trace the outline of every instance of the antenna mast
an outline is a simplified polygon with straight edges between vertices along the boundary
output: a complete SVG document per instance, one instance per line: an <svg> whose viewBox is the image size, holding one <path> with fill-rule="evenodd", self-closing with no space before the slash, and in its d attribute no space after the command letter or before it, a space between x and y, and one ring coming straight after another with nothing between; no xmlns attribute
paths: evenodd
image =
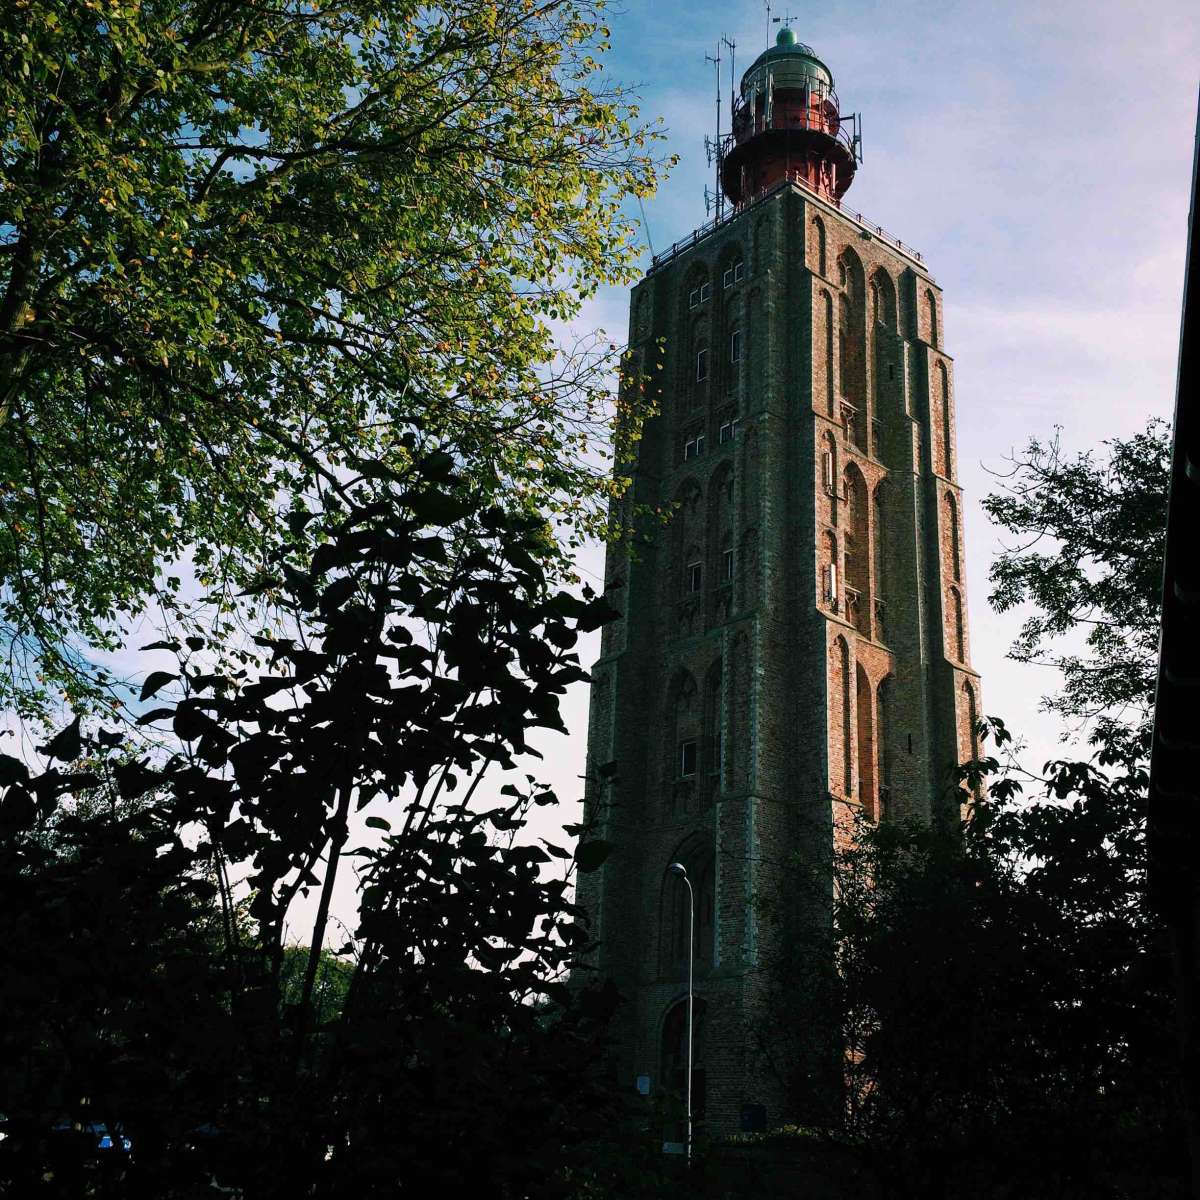
<svg viewBox="0 0 1200 1200"><path fill-rule="evenodd" d="M722 156L721 147L721 65L720 42L714 56L705 55L705 61L714 64L716 75L716 135L715 140L705 137L705 144L709 165L716 165L716 190L710 200L707 185L705 189L706 213L711 205L715 205L717 219L720 220L723 214L723 194L720 181Z"/></svg>
<svg viewBox="0 0 1200 1200"><path fill-rule="evenodd" d="M735 62L736 42L722 34L721 43L729 50L730 62L730 131L733 132L733 120L736 104L736 77Z"/></svg>

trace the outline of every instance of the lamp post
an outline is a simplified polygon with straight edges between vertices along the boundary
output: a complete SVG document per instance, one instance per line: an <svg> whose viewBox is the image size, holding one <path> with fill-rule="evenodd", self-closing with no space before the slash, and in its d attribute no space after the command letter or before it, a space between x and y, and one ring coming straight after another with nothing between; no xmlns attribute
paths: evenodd
<svg viewBox="0 0 1200 1200"><path fill-rule="evenodd" d="M686 1097L687 1130L686 1137L686 1164L690 1168L692 1149L692 1086L693 1064L693 1004L694 1000L693 985L694 957L694 892L686 870L682 863L670 863L669 870L682 878L688 889L689 899L688 976L687 1009L687 1052Z"/></svg>

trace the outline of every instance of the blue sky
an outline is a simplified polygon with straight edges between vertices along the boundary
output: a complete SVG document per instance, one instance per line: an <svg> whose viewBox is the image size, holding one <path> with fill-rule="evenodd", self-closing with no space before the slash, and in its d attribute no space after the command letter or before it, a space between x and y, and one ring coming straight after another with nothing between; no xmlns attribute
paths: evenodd
<svg viewBox="0 0 1200 1200"><path fill-rule="evenodd" d="M843 110L862 113L865 159L845 202L922 252L945 292L945 338L955 365L960 474L966 493L966 544L972 659L983 678L985 711L1002 717L1029 741L1028 761L1036 767L1058 751L1059 727L1039 712L1039 697L1055 685L1050 672L1008 662L1004 653L1019 629L1020 614L996 615L987 604L987 571L1001 541L978 505L1011 450L1061 424L1064 447L1083 449L1141 428L1149 414L1170 415L1173 396L1200 52L1200 4L1169 0L1151 7L1125 3L945 3L893 2L794 6L792 28L832 68ZM659 250L705 220L703 138L714 126L714 74L704 59L724 33L736 40L738 75L767 44L766 12L759 1L658 0L631 4L612 18L611 73L640 87L644 114L662 114L679 166L645 210L651 237ZM586 697L581 692L568 703L571 736L545 745L549 770L565 796L576 795L585 751ZM585 319L624 333L627 296L614 290L589 305ZM588 555L584 567L599 572L598 556Z"/></svg>

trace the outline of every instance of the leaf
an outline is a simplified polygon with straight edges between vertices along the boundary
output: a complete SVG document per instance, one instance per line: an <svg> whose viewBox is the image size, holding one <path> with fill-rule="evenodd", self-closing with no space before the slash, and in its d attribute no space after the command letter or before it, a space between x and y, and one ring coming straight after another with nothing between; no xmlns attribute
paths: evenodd
<svg viewBox="0 0 1200 1200"><path fill-rule="evenodd" d="M578 870L582 873L590 873L599 869L607 860L614 848L610 842L598 839L580 845L575 852L575 859Z"/></svg>
<svg viewBox="0 0 1200 1200"><path fill-rule="evenodd" d="M172 717L176 714L174 709L165 707L161 707L149 711L139 716L135 722L139 727L167 717Z"/></svg>
<svg viewBox="0 0 1200 1200"><path fill-rule="evenodd" d="M140 701L144 701L154 696L165 684L179 678L175 673L164 671L155 671L146 677L139 696Z"/></svg>
<svg viewBox="0 0 1200 1200"><path fill-rule="evenodd" d="M137 799L162 782L159 773L148 768L144 761L138 760L116 765L114 774L120 795L125 799Z"/></svg>
<svg viewBox="0 0 1200 1200"><path fill-rule="evenodd" d="M365 819L364 824L368 827L378 829L387 832L391 832L391 826L390 822L383 818L376 816L370 816Z"/></svg>
<svg viewBox="0 0 1200 1200"><path fill-rule="evenodd" d="M8 787L15 783L27 783L29 779L29 771L27 765L12 756L0 753L0 787Z"/></svg>
<svg viewBox="0 0 1200 1200"><path fill-rule="evenodd" d="M82 751L82 739L80 729L81 717L77 716L72 722L39 750L50 758L58 761L69 762L79 757Z"/></svg>

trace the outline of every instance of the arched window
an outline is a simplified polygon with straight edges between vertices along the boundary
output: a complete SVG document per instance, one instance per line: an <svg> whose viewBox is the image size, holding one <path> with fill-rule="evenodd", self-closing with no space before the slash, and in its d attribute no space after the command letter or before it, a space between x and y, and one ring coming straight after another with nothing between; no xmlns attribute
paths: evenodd
<svg viewBox="0 0 1200 1200"><path fill-rule="evenodd" d="M825 226L818 216L812 219L813 239L813 252L816 269L821 276L825 276L827 272L827 244Z"/></svg>
<svg viewBox="0 0 1200 1200"><path fill-rule="evenodd" d="M868 504L866 481L855 463L849 463L844 472L845 516L844 553L847 599L847 615L860 631L869 635L869 619L870 587L869 578L871 549L868 522Z"/></svg>
<svg viewBox="0 0 1200 1200"><path fill-rule="evenodd" d="M672 581L667 599L671 602L689 597L693 581L691 567L698 562L702 563L706 521L701 489L695 480L686 480L676 493L671 519L671 571Z"/></svg>
<svg viewBox="0 0 1200 1200"><path fill-rule="evenodd" d="M844 423L850 440L860 449L866 449L865 432L867 427L865 357L865 322L863 310L866 292L862 264L855 253L847 247L839 257L839 277L843 290L839 300L839 384Z"/></svg>
<svg viewBox="0 0 1200 1200"><path fill-rule="evenodd" d="M929 340L929 344L935 348L939 347L939 337L937 307L936 299L931 289L926 289L924 296Z"/></svg>
<svg viewBox="0 0 1200 1200"><path fill-rule="evenodd" d="M699 763L701 730L701 721L695 680L689 671L681 670L673 679L667 698L664 793L667 797L667 807L670 815L682 815L691 809Z"/></svg>
<svg viewBox="0 0 1200 1200"><path fill-rule="evenodd" d="M710 668L705 677L702 752L702 795L706 803L711 803L719 791L723 762L723 735L724 729L723 710L722 664L719 658Z"/></svg>
<svg viewBox="0 0 1200 1200"><path fill-rule="evenodd" d="M979 758L979 747L977 727L978 715L974 689L968 681L964 681L962 685L964 730L962 758L964 762L973 761Z"/></svg>
<svg viewBox="0 0 1200 1200"><path fill-rule="evenodd" d="M852 794L851 660L846 638L838 635L830 649L830 677L829 686L830 708L830 755L831 789L850 799Z"/></svg>
<svg viewBox="0 0 1200 1200"><path fill-rule="evenodd" d="M822 291L825 326L825 357L824 361L827 411L830 416L836 416L834 372L834 319L832 298L828 291Z"/></svg>
<svg viewBox="0 0 1200 1200"><path fill-rule="evenodd" d="M885 484L881 482L876 486L873 496L872 526L871 537L873 554L871 588L873 605L872 618L873 637L878 641L884 641L885 599L887 595L886 544L887 534L885 500Z"/></svg>
<svg viewBox="0 0 1200 1200"><path fill-rule="evenodd" d="M948 403L948 378L944 364L940 361L936 364L930 408L930 435L933 454L933 469L936 474L946 477L950 477L950 467Z"/></svg>
<svg viewBox="0 0 1200 1200"><path fill-rule="evenodd" d="M694 544L687 549L684 558L684 570L682 588L684 598L700 594L703 589L703 565L702 552L699 546Z"/></svg>
<svg viewBox="0 0 1200 1200"><path fill-rule="evenodd" d="M880 266L872 275L871 286L873 322L891 329L897 328L897 307L895 286L888 272Z"/></svg>
<svg viewBox="0 0 1200 1200"><path fill-rule="evenodd" d="M733 473L730 464L724 463L715 472L709 484L708 534L711 558L708 565L710 588L721 588L733 582L733 539L732 532L733 510Z"/></svg>
<svg viewBox="0 0 1200 1200"><path fill-rule="evenodd" d="M954 641L953 646L957 661L966 663L965 625L961 594L957 588L952 587L950 591Z"/></svg>
<svg viewBox="0 0 1200 1200"><path fill-rule="evenodd" d="M878 778L878 820L885 820L894 815L893 810L891 783L891 762L888 742L890 713L889 706L891 689L889 676L879 683L876 695L875 737L877 746Z"/></svg>
<svg viewBox="0 0 1200 1200"><path fill-rule="evenodd" d="M938 366L942 428L941 433L944 458L944 475L952 479L954 474L952 456L953 439L952 434L952 413L948 373L944 363L939 362Z"/></svg>
<svg viewBox="0 0 1200 1200"><path fill-rule="evenodd" d="M856 665L856 699L857 715L859 800L867 816L874 820L878 819L878 809L875 782L875 741L873 691L862 663Z"/></svg>
<svg viewBox="0 0 1200 1200"><path fill-rule="evenodd" d="M847 392L853 373L851 358L852 354L852 340L853 318L850 300L846 295L839 296L839 317L838 330L839 360L838 365L842 396L848 399Z"/></svg>
<svg viewBox="0 0 1200 1200"><path fill-rule="evenodd" d="M686 1109L688 1049L687 1026L688 1002L684 999L672 1005L663 1018L660 1056L661 1086L666 1095L672 1098L680 1108ZM693 1123L702 1123L705 1115L706 1080L706 1005L702 998L692 998L692 1048L691 1107ZM686 1137L686 1124L677 1121L678 1128L670 1128L668 1140L682 1143Z"/></svg>
<svg viewBox="0 0 1200 1200"><path fill-rule="evenodd" d="M955 497L948 490L945 494L945 517L948 536L948 551L950 559L950 569L953 580L957 582L961 580L961 556L959 526L958 509Z"/></svg>
<svg viewBox="0 0 1200 1200"><path fill-rule="evenodd" d="M824 545L823 566L823 602L832 612L837 612L839 608L840 585L836 534L831 531L826 531L823 538Z"/></svg>
<svg viewBox="0 0 1200 1200"><path fill-rule="evenodd" d="M839 520L838 483L840 479L836 440L831 432L826 432L821 439L821 452L820 473L823 492L827 498L827 505L830 523L836 526Z"/></svg>

